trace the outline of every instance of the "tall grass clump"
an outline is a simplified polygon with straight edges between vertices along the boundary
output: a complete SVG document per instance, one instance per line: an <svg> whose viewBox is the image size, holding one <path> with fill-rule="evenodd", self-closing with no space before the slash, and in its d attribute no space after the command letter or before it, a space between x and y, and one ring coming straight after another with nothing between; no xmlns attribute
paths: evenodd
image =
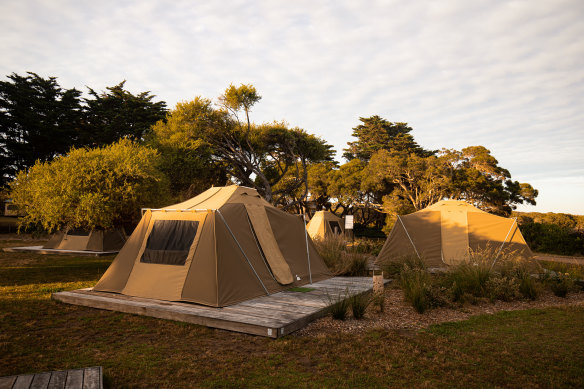
<svg viewBox="0 0 584 389"><path fill-rule="evenodd" d="M530 271L524 267L519 267L516 271L519 282L519 290L521 294L524 298L532 300L536 300L539 296L541 291L541 286L533 276L532 278Z"/></svg>
<svg viewBox="0 0 584 389"><path fill-rule="evenodd" d="M356 276L363 276L367 274L367 263L368 259L367 255L363 254L347 249L347 245L345 239L339 235L328 236L324 239L315 239L314 242L317 250L331 272L337 275Z"/></svg>
<svg viewBox="0 0 584 389"><path fill-rule="evenodd" d="M371 296L367 293L358 294L354 295L349 298L349 304L351 308L353 315L354 319L361 319L364 317L367 307L371 304L372 300Z"/></svg>
<svg viewBox="0 0 584 389"><path fill-rule="evenodd" d="M405 299L410 303L418 313L423 313L431 307L431 302L432 284L430 274L425 269L413 268L405 264L404 264L400 273L400 284L403 290Z"/></svg>
<svg viewBox="0 0 584 389"><path fill-rule="evenodd" d="M453 301L462 301L466 296L481 297L488 297L488 282L492 274L489 263L485 261L472 261L468 260L460 263L452 268L449 275L449 280Z"/></svg>
<svg viewBox="0 0 584 389"><path fill-rule="evenodd" d="M345 320L350 304L350 298L348 297L349 293L348 288L342 293L341 293L336 296L332 296L327 293L327 298L330 305L329 311L330 311L333 319L338 320Z"/></svg>
<svg viewBox="0 0 584 389"><path fill-rule="evenodd" d="M342 255L346 250L346 242L344 238L340 235L334 235L324 238L326 239L314 239L313 242L319 254L323 259L325 263L330 270L334 272L338 270Z"/></svg>

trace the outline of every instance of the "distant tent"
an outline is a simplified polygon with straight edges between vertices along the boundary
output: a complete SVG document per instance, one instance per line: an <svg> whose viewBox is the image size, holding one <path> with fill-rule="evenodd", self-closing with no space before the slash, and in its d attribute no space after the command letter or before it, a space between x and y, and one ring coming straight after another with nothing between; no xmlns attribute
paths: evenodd
<svg viewBox="0 0 584 389"><path fill-rule="evenodd" d="M236 186L212 188L187 201L158 210L146 210L140 222L123 248L93 290L119 293L127 295L170 301L183 301L218 307L234 304L238 302L332 277L306 232L303 220L298 216L281 211L264 200L254 189Z"/></svg>
<svg viewBox="0 0 584 389"><path fill-rule="evenodd" d="M417 212L403 216L399 216L377 259L378 263L399 259L404 256L411 255L421 257L429 267L441 267L445 265L454 265L468 257L469 249L474 250L490 248L496 251L509 250L514 250L519 254L526 257L531 256L531 252L524 239L518 227L516 220L502 217L487 213L463 201L447 200L437 203Z"/></svg>
<svg viewBox="0 0 584 389"><path fill-rule="evenodd" d="M77 251L94 251L98 252L115 251L119 251L124 245L127 238L123 230L97 230L99 229L89 230L71 229L55 233L42 248L49 249L68 250Z"/></svg>
<svg viewBox="0 0 584 389"><path fill-rule="evenodd" d="M317 211L314 215L306 227L309 235L314 239L323 239L326 237L334 235L342 235L344 232L344 225L343 220L332 213L328 211Z"/></svg>

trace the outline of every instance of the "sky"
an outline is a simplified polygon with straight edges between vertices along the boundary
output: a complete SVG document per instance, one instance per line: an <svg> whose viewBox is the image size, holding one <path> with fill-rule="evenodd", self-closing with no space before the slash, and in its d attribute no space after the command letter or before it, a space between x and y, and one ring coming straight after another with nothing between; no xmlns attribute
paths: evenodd
<svg viewBox="0 0 584 389"><path fill-rule="evenodd" d="M322 137L336 148L339 159L361 117L378 115L392 122L408 122L418 143L427 149L454 148L483 144L516 181L531 183L539 192L536 206L519 206L519 211L584 213L584 0L483 1L479 0L408 1L304 0L287 1L273 0L172 1L0 0L0 77L32 71L43 77L56 76L61 87L85 90L85 86L101 91L126 79L126 88L134 93L149 91L173 109L176 103L200 96L215 99L231 84L253 84L263 99L252 109L251 118L257 123L281 120Z"/></svg>

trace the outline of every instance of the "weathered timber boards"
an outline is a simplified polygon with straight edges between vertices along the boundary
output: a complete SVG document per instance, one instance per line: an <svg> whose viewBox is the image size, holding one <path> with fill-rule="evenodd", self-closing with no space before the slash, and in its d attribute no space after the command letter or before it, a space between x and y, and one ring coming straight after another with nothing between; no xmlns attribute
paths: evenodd
<svg viewBox="0 0 584 389"><path fill-rule="evenodd" d="M11 247L3 248L3 251L8 252L27 252L39 254L52 254L63 255L86 256L91 256L98 257L103 256L114 255L118 253L118 251L107 251L103 252L93 251L68 250L48 249L44 249L43 246L27 246L25 247Z"/></svg>
<svg viewBox="0 0 584 389"><path fill-rule="evenodd" d="M338 277L303 286L312 290L305 292L284 291L260 297L222 308L216 308L181 302L172 302L142 298L104 292L93 292L90 288L67 292L60 292L52 295L55 300L78 305L187 322L222 329L275 338L290 333L303 327L311 321L327 314L329 306L338 298L369 292L372 288L372 279L368 277Z"/></svg>
<svg viewBox="0 0 584 389"><path fill-rule="evenodd" d="M0 377L0 389L103 389L102 368L98 366L81 369L47 372L6 377Z"/></svg>

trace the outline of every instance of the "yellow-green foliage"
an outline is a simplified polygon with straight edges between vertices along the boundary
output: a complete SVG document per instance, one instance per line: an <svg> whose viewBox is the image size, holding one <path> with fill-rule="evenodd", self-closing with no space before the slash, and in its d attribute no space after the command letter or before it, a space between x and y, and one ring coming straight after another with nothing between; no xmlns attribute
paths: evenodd
<svg viewBox="0 0 584 389"><path fill-rule="evenodd" d="M40 225L50 232L64 227L83 228L111 228L134 222L140 217L140 207L164 205L168 192L167 180L157 168L159 156L154 149L136 144L126 138L103 148L87 149L72 149L68 155L58 157L50 162L38 162L27 171L20 171L11 186L13 202L27 214L20 223L24 226Z"/></svg>

